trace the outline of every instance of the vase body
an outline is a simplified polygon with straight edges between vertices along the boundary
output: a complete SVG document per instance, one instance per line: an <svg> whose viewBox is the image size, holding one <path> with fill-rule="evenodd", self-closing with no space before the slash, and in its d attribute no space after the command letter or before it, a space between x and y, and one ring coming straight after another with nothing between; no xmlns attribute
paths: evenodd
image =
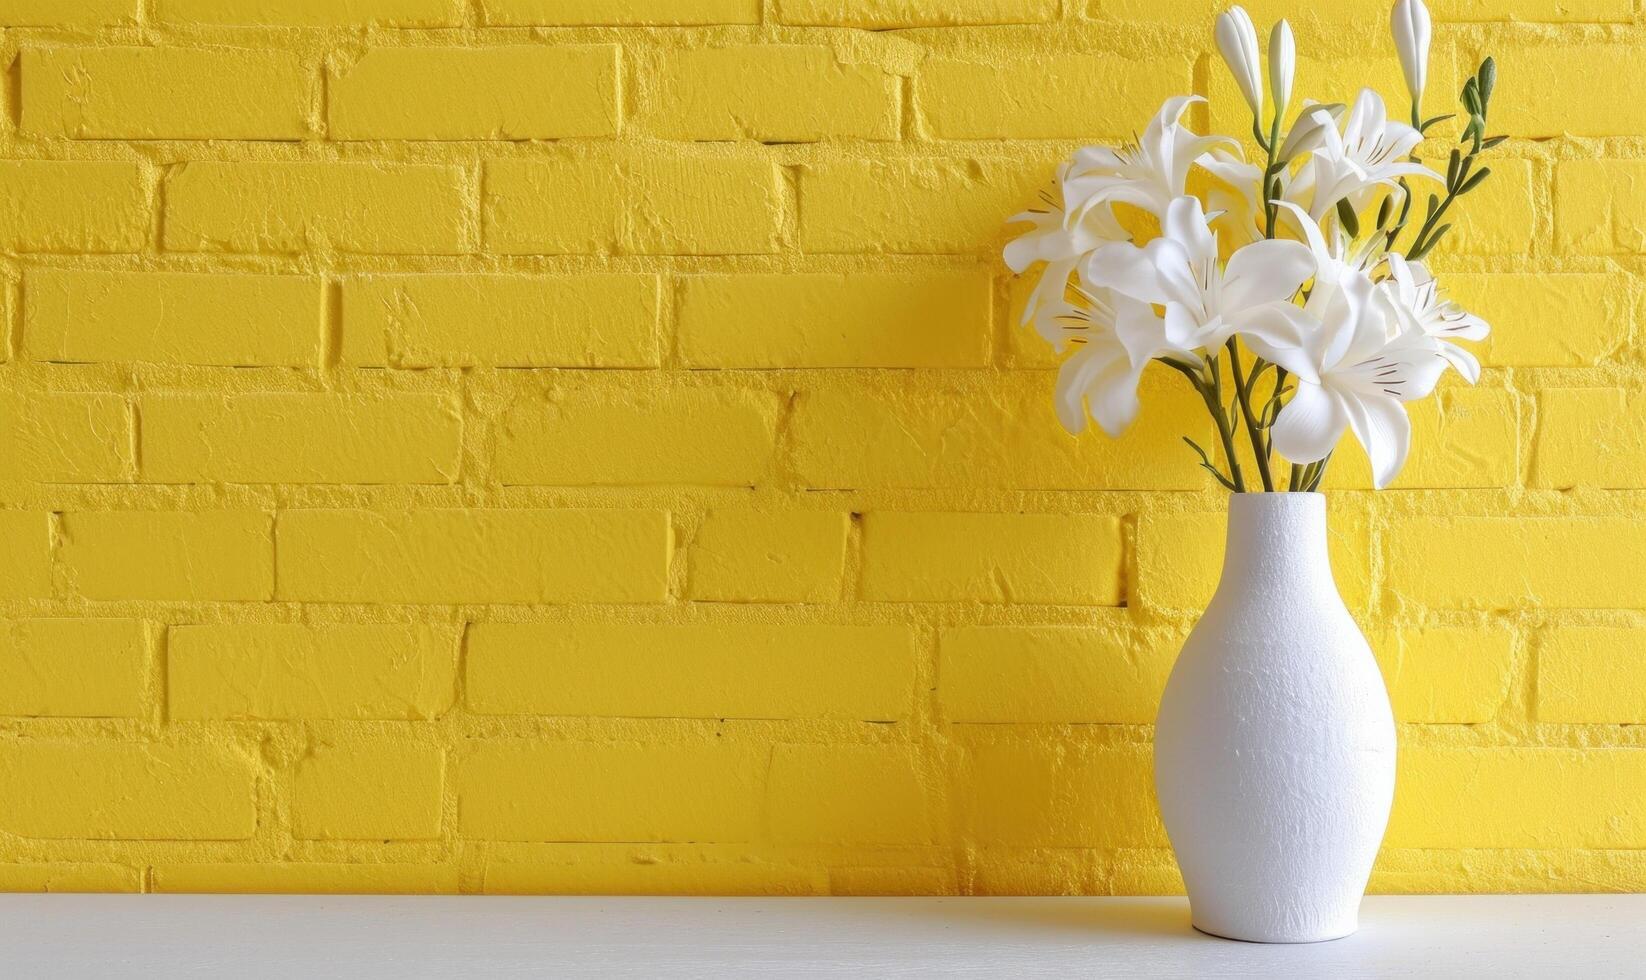
<svg viewBox="0 0 1646 980"><path fill-rule="evenodd" d="M1372 651L1338 595L1329 565L1325 497L1312 493L1239 493L1231 495L1223 572L1217 591L1173 666L1155 728L1155 780L1161 811L1188 892L1195 928L1214 935L1253 942L1311 942L1339 938L1355 931L1361 899L1389 817L1395 777L1395 731L1387 692Z"/></svg>

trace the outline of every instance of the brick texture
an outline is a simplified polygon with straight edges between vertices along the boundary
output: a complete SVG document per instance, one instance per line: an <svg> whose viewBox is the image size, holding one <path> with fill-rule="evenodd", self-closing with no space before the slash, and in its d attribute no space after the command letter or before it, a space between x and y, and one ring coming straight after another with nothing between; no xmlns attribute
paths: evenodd
<svg viewBox="0 0 1646 980"><path fill-rule="evenodd" d="M1220 578L1226 503L1181 439L1218 446L1198 395L1162 365L1143 373L1140 415L1124 438L1066 434L1051 408L1059 355L1019 321L1030 287L999 255L1074 149L1135 140L1166 96L1204 95L1184 116L1194 132L1248 133L1248 111L1213 44L1215 0L0 0L0 624L0 891L706 894L1147 893L1182 889L1152 793L1151 726L1175 657ZM1494 325L1475 386L1450 375L1411 411L1412 455L1390 489L1374 493L1365 453L1345 438L1326 478L1333 580L1378 658L1399 727L1401 780L1374 891L1646 891L1646 572L1646 359L1646 110L1629 88L1646 45L1646 16L1634 0L1429 0L1435 26L1423 115L1445 114L1481 56L1498 59L1490 180L1446 213L1453 226L1428 260L1447 296ZM1347 103L1368 85L1404 120L1404 85L1387 36L1390 0L1242 0L1262 32L1286 16L1299 38L1295 98ZM1443 169L1456 119L1433 131L1418 156ZM1122 224L1146 243L1158 224L1122 205Z"/></svg>

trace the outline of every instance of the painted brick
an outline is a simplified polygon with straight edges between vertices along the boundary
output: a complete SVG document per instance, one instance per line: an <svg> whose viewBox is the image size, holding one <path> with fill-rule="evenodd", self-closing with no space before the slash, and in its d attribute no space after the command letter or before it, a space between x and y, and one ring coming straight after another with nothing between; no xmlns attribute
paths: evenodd
<svg viewBox="0 0 1646 980"><path fill-rule="evenodd" d="M1508 45L1493 51L1498 63L1513 65L1517 78L1526 80L1513 86L1512 95L1493 99L1490 116L1491 130L1524 137L1638 135L1646 134L1646 109L1628 100L1613 105L1614 100L1592 97L1573 97L1573 93L1604 93L1615 87L1619 79L1629 78L1638 60L1638 52L1632 45L1591 42L1566 45Z"/></svg>
<svg viewBox="0 0 1646 980"><path fill-rule="evenodd" d="M47 361L117 363L140 362L180 365L265 366L313 367L320 360L323 324L323 288L320 280L311 277L246 274L227 275L157 272L117 272L32 268L24 274L24 347L30 358Z"/></svg>
<svg viewBox="0 0 1646 980"><path fill-rule="evenodd" d="M1530 482L1532 486L1560 489L1577 487L1628 488L1646 487L1646 434L1641 433L1638 421L1645 402L1637 392L1613 388L1549 388L1539 392L1538 436Z"/></svg>
<svg viewBox="0 0 1646 980"><path fill-rule="evenodd" d="M728 389L681 389L657 393L618 390L551 395L547 401L532 399L516 406L502 425L495 453L495 476L507 485L634 485L679 484L723 486L751 486L767 482L774 458L778 409L777 398L770 393Z"/></svg>
<svg viewBox="0 0 1646 980"><path fill-rule="evenodd" d="M1539 227L1540 217L1548 212L1538 204L1537 176L1531 161L1511 159L1494 159L1490 161L1491 175L1455 207L1460 210L1453 220L1453 228L1441 241L1441 250L1460 253L1517 256L1526 255Z"/></svg>
<svg viewBox="0 0 1646 980"><path fill-rule="evenodd" d="M351 364L405 368L490 366L512 367L655 367L661 362L657 332L658 284L656 276L594 274L562 276L456 275L375 276L349 279L343 284L343 359Z"/></svg>
<svg viewBox="0 0 1646 980"><path fill-rule="evenodd" d="M690 551L689 595L694 600L724 602L831 602L840 596L849 522L843 513L798 511L770 512L748 509L717 509L708 513L693 539Z"/></svg>
<svg viewBox="0 0 1646 980"><path fill-rule="evenodd" d="M713 625L687 626L479 623L471 627L467 643L466 704L474 713L584 716L722 718L833 718L869 721L906 721L912 709L916 654L913 633L904 627L804 625Z"/></svg>
<svg viewBox="0 0 1646 980"><path fill-rule="evenodd" d="M62 559L76 593L91 599L266 600L273 595L274 571L270 515L252 511L165 512L159 511L76 511L62 514Z"/></svg>
<svg viewBox="0 0 1646 980"><path fill-rule="evenodd" d="M943 715L950 722L965 723L1152 724L1164 686L1179 647L1177 641L1140 643L1115 622L1098 627L959 627L945 630L941 637L938 693Z"/></svg>
<svg viewBox="0 0 1646 980"><path fill-rule="evenodd" d="M1164 847L1167 843L1154 796L1151 757L1146 747L1097 748L1085 745L1054 746L1043 743L1006 742L969 748L960 783L959 802L969 818L971 836L981 844L1038 847Z"/></svg>
<svg viewBox="0 0 1646 980"><path fill-rule="evenodd" d="M130 482L134 471L134 447L131 411L124 397L114 394L53 392L0 395L0 476L49 483L107 483Z"/></svg>
<svg viewBox="0 0 1646 980"><path fill-rule="evenodd" d="M146 689L150 655L142 623L134 620L40 618L11 620L0 625L0 715L47 717L94 717L125 718L140 717L147 709Z"/></svg>
<svg viewBox="0 0 1646 980"><path fill-rule="evenodd" d="M753 856L741 847L682 845L604 845L600 844L492 842L486 845L481 887L483 894L642 895L796 896L829 894L827 874L819 865ZM737 855L728 860L728 851L734 849Z"/></svg>
<svg viewBox="0 0 1646 980"><path fill-rule="evenodd" d="M386 894L456 894L460 891L458 866L448 863L419 864L375 861L368 863L327 863L323 862L160 864L150 865L149 883L151 892L194 894L297 893L351 895Z"/></svg>
<svg viewBox="0 0 1646 980"><path fill-rule="evenodd" d="M318 73L290 52L275 49L154 47L25 48L21 55L22 71L21 128L31 134L82 139L213 139L298 140L310 135L309 111Z"/></svg>
<svg viewBox="0 0 1646 980"><path fill-rule="evenodd" d="M1091 514L872 513L864 515L860 597L873 601L964 601L1098 605L1120 605L1123 547L1119 520L1111 516Z"/></svg>
<svg viewBox="0 0 1646 980"><path fill-rule="evenodd" d="M487 164L484 213L487 250L509 254L612 253L720 255L773 253L779 249L783 199L782 178L774 161L742 158L669 159L606 155L595 157L569 155L559 159L501 160Z"/></svg>
<svg viewBox="0 0 1646 980"><path fill-rule="evenodd" d="M1385 845L1391 847L1457 848L1637 848L1646 842L1646 796L1638 791L1646 781L1646 751L1635 749L1479 748L1413 748L1400 752L1396 795Z"/></svg>
<svg viewBox="0 0 1646 980"><path fill-rule="evenodd" d="M52 552L50 515L44 512L15 510L0 510L0 599L13 599L47 597L52 594Z"/></svg>
<svg viewBox="0 0 1646 980"><path fill-rule="evenodd" d="M234 26L342 27L368 25L400 27L456 27L462 24L460 4L450 0L153 0L151 18L157 22Z"/></svg>
<svg viewBox="0 0 1646 980"><path fill-rule="evenodd" d="M315 745L297 764L293 776L292 818L294 835L300 839L343 840L435 839L440 836L445 761L443 751L438 746L384 739L361 739Z"/></svg>
<svg viewBox="0 0 1646 980"><path fill-rule="evenodd" d="M10 160L0 162L0 245L19 252L136 252L144 247L150 238L150 194L140 166L123 162Z"/></svg>
<svg viewBox="0 0 1646 980"><path fill-rule="evenodd" d="M1582 368L1606 361L1629 340L1638 294L1631 278L1625 273L1535 273L1476 274L1442 273L1440 282L1453 300L1488 320L1494 330L1485 342L1472 346L1485 364L1496 367L1542 366Z"/></svg>
<svg viewBox="0 0 1646 980"><path fill-rule="evenodd" d="M1205 609L1216 590L1222 571L1227 526L1225 513L1198 513L1172 514L1146 513L1139 518L1136 546L1136 596L1141 607L1151 612L1174 610L1199 613ZM1372 596L1372 550L1370 526L1362 515L1349 508L1335 508L1330 515L1328 529L1332 569L1338 590L1351 611L1365 611Z"/></svg>
<svg viewBox="0 0 1646 980"><path fill-rule="evenodd" d="M933 840L927 789L917 760L908 746L805 744L786 744L773 747L767 797L772 837L779 842L865 845L922 844Z"/></svg>
<svg viewBox="0 0 1646 980"><path fill-rule="evenodd" d="M1003 219L1036 203L1036 193L1054 171L1054 159L1024 161L932 158L908 161L842 160L809 165L801 171L800 246L809 253L877 253L881 252L950 253L993 252L1010 237Z"/></svg>
<svg viewBox="0 0 1646 980"><path fill-rule="evenodd" d="M1405 723L1448 724L1481 724L1493 721L1505 705L1513 677L1513 636L1503 628L1451 627L1413 628L1371 635L1370 639L1383 671L1397 721Z"/></svg>
<svg viewBox="0 0 1646 980"><path fill-rule="evenodd" d="M137 15L137 0L76 0L72 3L65 3L61 0L0 0L0 25L27 27L94 27L112 24L135 22Z"/></svg>
<svg viewBox="0 0 1646 980"><path fill-rule="evenodd" d="M385 139L438 140L489 139L520 140L612 136L618 128L618 48L614 45L517 45L491 48L455 48L403 47L370 49L348 67L334 71L328 90L328 131L333 140Z"/></svg>
<svg viewBox="0 0 1646 980"><path fill-rule="evenodd" d="M169 630L167 649L167 688L169 717L186 720L222 719L281 720L340 719L428 720L442 715L455 697L457 645L451 634L422 626L249 624L176 625Z"/></svg>
<svg viewBox="0 0 1646 980"><path fill-rule="evenodd" d="M1646 528L1632 518L1587 517L1423 517L1394 522L1384 532L1386 566L1402 570L1391 584L1402 597L1437 608L1646 608L1646 570L1634 557L1646 549Z"/></svg>
<svg viewBox="0 0 1646 980"><path fill-rule="evenodd" d="M340 162L235 162L195 161L176 168L167 180L165 246L171 250L293 253L314 250L400 254L456 254L471 251L468 210L461 169L451 166Z"/></svg>
<svg viewBox="0 0 1646 980"><path fill-rule="evenodd" d="M483 7L485 23L492 25L658 25L672 26L724 24L757 24L760 19L760 0L487 0Z"/></svg>
<svg viewBox="0 0 1646 980"><path fill-rule="evenodd" d="M943 273L897 274L866 273L702 276L684 278L679 289L679 346L682 360L690 367L772 368L795 367L980 367L989 360L992 284L984 270ZM762 330L749 330L748 323L765 321Z"/></svg>
<svg viewBox="0 0 1646 980"><path fill-rule="evenodd" d="M1600 254L1646 252L1646 160L1579 159L1559 162L1555 171L1554 217L1557 247L1563 251Z"/></svg>
<svg viewBox="0 0 1646 980"><path fill-rule="evenodd" d="M1536 641L1537 679L1535 717L1540 722L1590 724L1646 724L1646 636L1640 629L1572 626L1543 629Z"/></svg>
<svg viewBox="0 0 1646 980"><path fill-rule="evenodd" d="M1501 389L1462 386L1449 384L1431 398L1407 405L1412 427L1411 445L1422 449L1412 452L1396 479L1390 485L1390 489L1445 488L1508 488L1518 484L1520 467L1518 411L1514 393ZM1372 489L1370 464L1360 444L1348 435L1334 453L1325 483L1327 489Z"/></svg>
<svg viewBox="0 0 1646 980"><path fill-rule="evenodd" d="M116 864L62 862L58 863L14 863L0 866L0 891L11 893L24 892L49 893L136 893L142 891L142 869Z"/></svg>
<svg viewBox="0 0 1646 980"><path fill-rule="evenodd" d="M476 745L458 765L459 834L470 839L530 841L660 841L733 842L751 840L760 834L769 746L728 743L700 745L491 742Z"/></svg>
<svg viewBox="0 0 1646 980"><path fill-rule="evenodd" d="M871 29L976 25L1045 23L1056 19L1058 12L1057 0L778 0L778 20L784 24L857 27Z"/></svg>
<svg viewBox="0 0 1646 980"><path fill-rule="evenodd" d="M749 139L770 142L807 142L837 137L889 140L898 137L899 80L873 65L843 61L827 47L815 45L764 45L677 50L664 54L654 82L656 86L640 112L639 123L646 133L667 138L706 140ZM804 100L793 99L791 92L807 92ZM759 86L750 86L749 79L760 79Z"/></svg>
<svg viewBox="0 0 1646 980"><path fill-rule="evenodd" d="M208 746L125 743L96 740L73 742L14 738L0 743L0 829L23 837L57 839L233 840L249 838L256 829L255 772L249 760L229 751Z"/></svg>
<svg viewBox="0 0 1646 980"><path fill-rule="evenodd" d="M396 393L353 395L288 393L146 395L141 399L144 480L165 483L449 483L455 481L460 466L462 421L458 406L448 395Z"/></svg>
<svg viewBox="0 0 1646 980"><path fill-rule="evenodd" d="M1146 408L1122 440L1112 440L1095 433L1072 437L1056 423L1050 401L1051 381L1037 379L1034 385L999 379L980 389L927 385L914 388L901 382L886 387L819 387L800 392L790 430L795 469L804 487L820 488L1199 489L1208 478L1181 439L1186 434L1211 447L1214 437L1203 405L1187 386L1145 383L1142 396Z"/></svg>
<svg viewBox="0 0 1646 980"><path fill-rule="evenodd" d="M288 511L280 515L276 535L281 599L299 601L386 603L448 603L659 602L665 598L672 541L666 512L654 510L480 510L378 511L341 509Z"/></svg>
<svg viewBox="0 0 1646 980"><path fill-rule="evenodd" d="M1430 6L1437 21L1460 22L1532 22L1536 23L1629 22L1632 11L1629 0L1529 0L1507 7L1492 0L1438 0Z"/></svg>
<svg viewBox="0 0 1646 980"><path fill-rule="evenodd" d="M915 100L921 120L932 135L942 139L1077 139L1125 136L1152 116L1165 98L1191 91L1191 64L1187 57L1140 61L1110 55L1042 54L1036 57L1032 73L1015 59L987 63L935 57L926 61L915 77ZM1091 98L1093 91L1103 91L1104 98Z"/></svg>

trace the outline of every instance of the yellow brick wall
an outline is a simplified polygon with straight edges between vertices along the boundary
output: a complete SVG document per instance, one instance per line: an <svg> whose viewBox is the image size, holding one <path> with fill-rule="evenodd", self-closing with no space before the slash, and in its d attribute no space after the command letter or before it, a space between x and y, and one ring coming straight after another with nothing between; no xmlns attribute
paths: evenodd
<svg viewBox="0 0 1646 980"><path fill-rule="evenodd" d="M1078 144L1134 133L1165 95L1209 94L1196 125L1243 118L1211 45L1212 0L0 0L0 408L0 889L781 893L1155 892L1180 888L1149 789L1149 722L1177 646L1216 582L1223 502L1177 439L1209 428L1175 376L1148 377L1144 417L1124 441L1068 438L1051 415L1049 353L1013 321L1024 292L998 262L1003 222ZM1436 89L1489 51L1502 67L1494 109L1511 137L1438 259L1458 295L1496 323L1479 388L1452 385L1414 412L1417 452L1395 490L1372 494L1365 462L1347 449L1331 480L1334 559L1341 589L1383 658L1401 728L1401 784L1375 890L1646 889L1646 366L1638 339L1646 249L1646 105L1631 88L1646 50L1646 22L1635 0L1434 0ZM1398 92L1384 0L1249 2L1258 21L1293 16L1306 95L1342 99L1362 80Z"/></svg>

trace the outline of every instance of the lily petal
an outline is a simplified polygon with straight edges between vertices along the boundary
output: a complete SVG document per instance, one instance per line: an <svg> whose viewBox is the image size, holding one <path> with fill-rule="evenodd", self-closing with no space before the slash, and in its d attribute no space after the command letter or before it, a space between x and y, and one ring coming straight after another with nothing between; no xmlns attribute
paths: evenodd
<svg viewBox="0 0 1646 980"><path fill-rule="evenodd" d="M1345 399L1350 427L1365 450L1371 463L1374 488L1383 489L1393 480L1403 466L1409 452L1411 433L1410 421L1403 405L1392 396L1375 395L1366 397Z"/></svg>
<svg viewBox="0 0 1646 980"><path fill-rule="evenodd" d="M1314 462L1325 457L1335 447L1348 423L1348 415L1338 395L1320 385L1300 380L1297 391L1281 409L1271 430L1274 448L1290 461L1300 463Z"/></svg>
<svg viewBox="0 0 1646 980"><path fill-rule="evenodd" d="M1227 316L1230 311L1244 309L1275 301L1290 300L1315 271L1316 261L1309 248L1297 242L1274 239L1264 239L1247 245L1234 252L1227 263L1223 278L1223 308Z"/></svg>

